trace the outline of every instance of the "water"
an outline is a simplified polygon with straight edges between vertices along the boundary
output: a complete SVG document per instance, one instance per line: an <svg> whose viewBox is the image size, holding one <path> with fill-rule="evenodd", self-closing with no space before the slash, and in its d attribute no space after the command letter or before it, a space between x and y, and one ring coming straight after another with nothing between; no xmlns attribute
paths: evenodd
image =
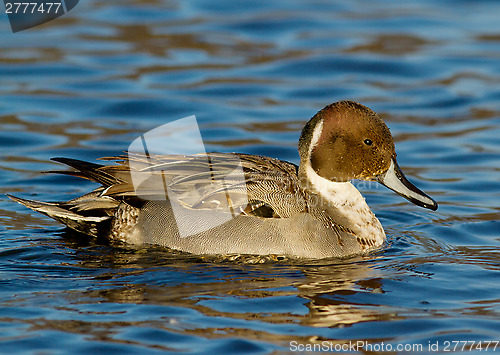
<svg viewBox="0 0 500 355"><path fill-rule="evenodd" d="M354 99L372 108L384 118L395 137L399 163L412 181L441 204L436 213L416 207L381 186L359 186L390 237L385 248L366 256L340 260L293 260L255 264L182 255L154 247L116 247L80 239L53 221L0 197L0 338L2 352L48 354L82 353L283 353L321 345L333 348L363 342L358 351L397 351L396 345L422 346L421 352L452 350L454 341L479 342L500 341L500 253L500 69L500 4L492 1L411 1L398 3L383 1L320 2L284 1L269 2L132 0L119 2L81 1L69 14L37 28L12 35L6 16L0 22L0 146L0 192L43 200L64 200L87 191L96 185L75 178L39 173L60 168L48 159L59 156L93 160L101 156L120 154L138 135L174 119L197 114L208 151L235 151L272 156L298 163L296 144L302 124L324 105L342 99Z"/></svg>

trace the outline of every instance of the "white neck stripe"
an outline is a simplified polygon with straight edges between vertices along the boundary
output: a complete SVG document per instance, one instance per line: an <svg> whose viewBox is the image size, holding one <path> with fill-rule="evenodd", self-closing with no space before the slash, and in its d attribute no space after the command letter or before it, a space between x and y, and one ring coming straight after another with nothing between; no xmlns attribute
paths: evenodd
<svg viewBox="0 0 500 355"><path fill-rule="evenodd" d="M311 141L309 147L309 156L310 156L313 150L317 145L322 134L323 126L323 120L319 120L317 124L313 131L312 138L311 136Z"/></svg>

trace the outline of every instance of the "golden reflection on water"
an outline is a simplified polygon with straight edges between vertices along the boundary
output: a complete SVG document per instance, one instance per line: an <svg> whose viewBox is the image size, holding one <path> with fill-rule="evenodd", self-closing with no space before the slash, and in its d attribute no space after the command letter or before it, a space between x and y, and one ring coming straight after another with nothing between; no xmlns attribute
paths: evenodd
<svg viewBox="0 0 500 355"><path fill-rule="evenodd" d="M66 296L73 302L108 302L161 305L193 309L205 316L268 322L274 324L294 323L316 327L342 327L364 322L402 318L397 313L383 307L345 302L345 296L359 293L384 293L382 275L372 264L377 257L359 257L345 261L335 260L308 261L300 260L287 260L256 265L247 264L254 261L251 257L221 263L220 257L206 257L192 256L173 251L167 252L160 248L147 248L131 252L130 250L118 251L96 259L94 255L80 261L78 267L90 269L109 265L118 271L100 275L98 280L109 280L110 289L87 291L82 299L73 299L71 294L82 296L79 292L68 292ZM297 315L297 308L290 312L236 312L219 310L217 306L211 307L202 301L221 299L228 297L243 300L289 297L303 299L303 313ZM154 285L123 281L148 272L150 267L159 267L158 273L175 273L220 275L216 280L199 283L190 282L170 285L168 283Z"/></svg>

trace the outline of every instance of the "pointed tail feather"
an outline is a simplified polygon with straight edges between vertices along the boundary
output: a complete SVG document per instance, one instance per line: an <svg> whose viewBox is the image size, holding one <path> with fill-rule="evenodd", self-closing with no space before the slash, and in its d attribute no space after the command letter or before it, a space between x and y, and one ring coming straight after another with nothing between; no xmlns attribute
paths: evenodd
<svg viewBox="0 0 500 355"><path fill-rule="evenodd" d="M97 237L100 231L111 218L107 216L102 217L86 216L80 215L62 207L59 203L43 202L25 199L6 194L11 199L33 210L46 215L60 222L73 229L82 233Z"/></svg>
<svg viewBox="0 0 500 355"><path fill-rule="evenodd" d="M67 158L58 157L50 159L53 161L59 162L69 166L79 171L77 172L61 172L62 174L71 175L79 177L83 177L101 184L104 186L110 186L118 182L117 178L103 170L103 165L96 164L88 162L75 159Z"/></svg>

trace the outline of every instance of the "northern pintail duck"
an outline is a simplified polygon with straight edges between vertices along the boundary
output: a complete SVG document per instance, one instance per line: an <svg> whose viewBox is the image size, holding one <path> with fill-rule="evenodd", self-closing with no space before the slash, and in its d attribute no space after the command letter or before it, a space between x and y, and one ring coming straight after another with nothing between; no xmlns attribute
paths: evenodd
<svg viewBox="0 0 500 355"><path fill-rule="evenodd" d="M356 179L379 182L419 206L436 210L437 203L407 180L397 164L394 142L389 129L377 114L363 105L350 101L342 101L327 106L317 113L303 128L299 142L300 165L262 156L242 154L216 153L184 156L132 154L122 157L102 158L117 161L116 165L100 165L67 158L52 159L76 169L62 173L92 180L103 185L89 193L66 202L40 202L9 196L14 200L34 210L47 215L78 231L94 237L105 237L115 241L137 244L155 244L195 254L232 254L281 255L314 258L341 257L368 252L381 246L386 238L382 225L370 209L361 194L349 180ZM140 193L132 180L143 176ZM237 165L244 175L239 178L231 175Z"/></svg>

